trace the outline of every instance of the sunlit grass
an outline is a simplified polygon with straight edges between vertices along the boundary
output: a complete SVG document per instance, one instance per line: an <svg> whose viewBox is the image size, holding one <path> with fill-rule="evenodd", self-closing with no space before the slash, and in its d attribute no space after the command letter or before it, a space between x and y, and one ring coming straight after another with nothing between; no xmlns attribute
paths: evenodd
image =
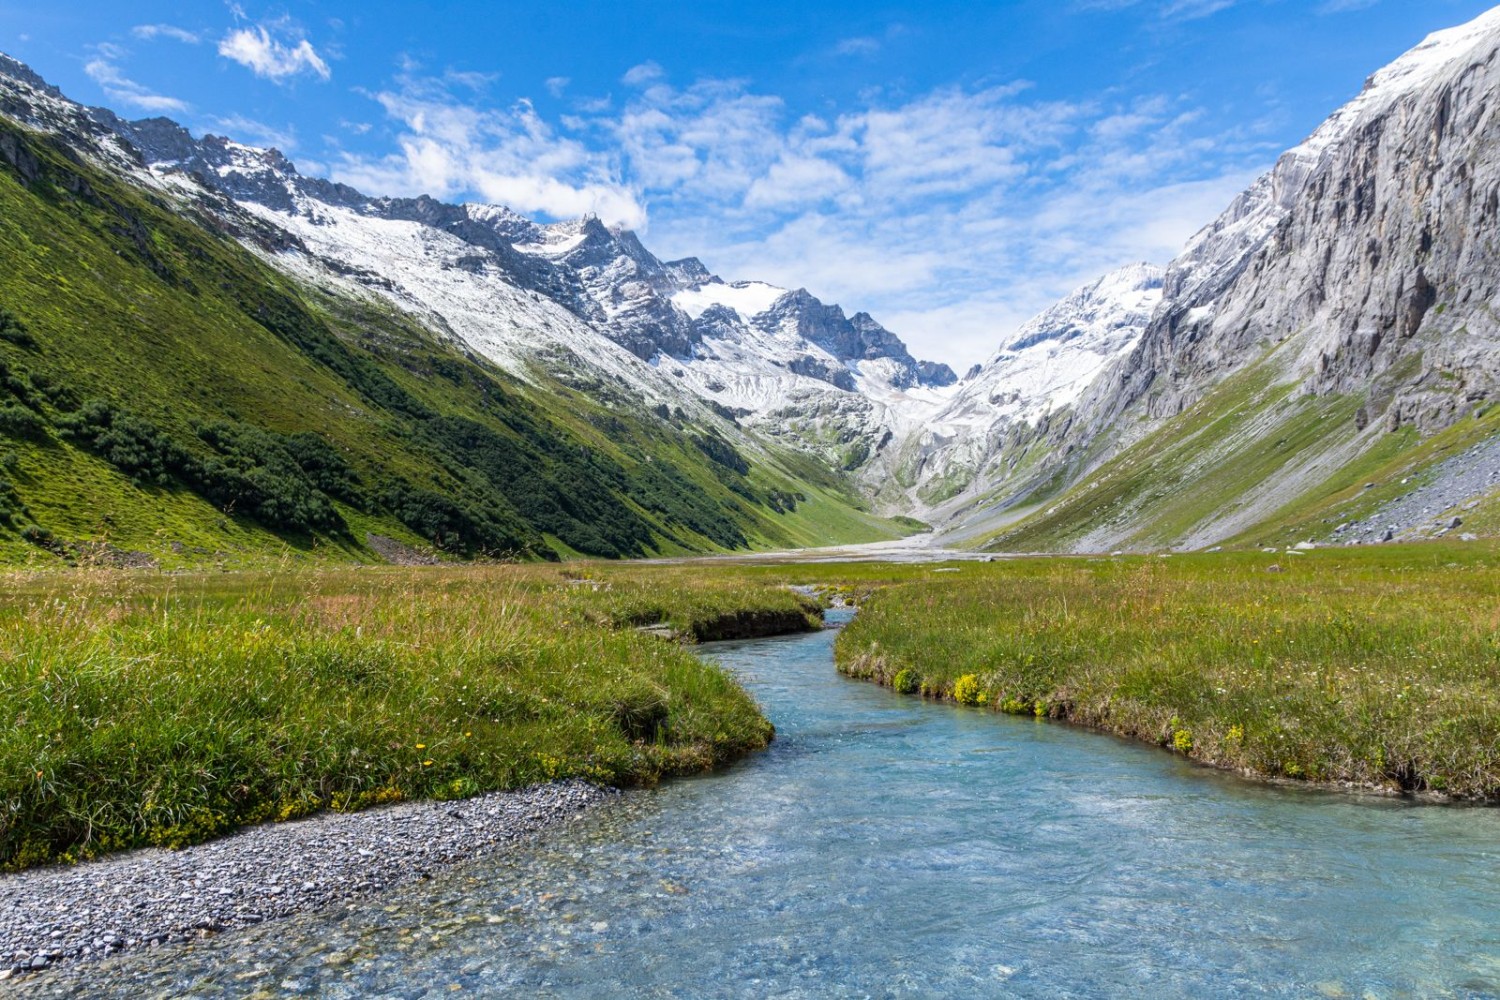
<svg viewBox="0 0 1500 1000"><path fill-rule="evenodd" d="M907 690L1018 714L1065 719L1168 747L1202 762L1263 775L1492 799L1500 797L1500 575L1493 548L1451 544L1290 555L1251 554L1131 559L1039 559L984 566L879 591L837 642L842 671Z"/></svg>
<svg viewBox="0 0 1500 1000"><path fill-rule="evenodd" d="M675 644L636 632L631 625L662 623L685 635L710 634L726 620L748 612L785 630L817 624L805 599L774 585L670 583L625 575L536 566L170 577L114 572L9 575L0 612L0 747L0 863L14 867L144 844L183 844L245 823L417 797L457 797L567 777L628 785L711 767L766 744L773 730L747 694L726 674Z"/></svg>
<svg viewBox="0 0 1500 1000"><path fill-rule="evenodd" d="M174 575L106 570L0 576L0 864L15 867L146 844L188 844L245 823L410 798L450 798L573 776L626 786L713 767L765 745L773 729L735 679L659 635L705 639L816 627L815 608L787 585L810 583L861 601L864 609L836 644L840 669L909 692L1014 714L1065 719L1152 742L1200 761L1260 775L1500 798L1500 563L1491 544L1450 544L1291 554L1240 553L1159 558L1038 558L941 566L697 563L666 565L604 563Z"/></svg>

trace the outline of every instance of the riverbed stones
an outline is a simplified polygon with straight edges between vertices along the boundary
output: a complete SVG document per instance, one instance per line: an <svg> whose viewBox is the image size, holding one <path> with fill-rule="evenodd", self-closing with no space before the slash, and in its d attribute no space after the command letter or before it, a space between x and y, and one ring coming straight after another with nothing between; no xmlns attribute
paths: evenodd
<svg viewBox="0 0 1500 1000"><path fill-rule="evenodd" d="M452 803L414 801L350 814L322 814L298 821L255 826L211 842L177 851L147 849L76 865L29 870L0 877L0 970L13 975L50 968L58 963L104 957L128 950L203 937L338 903L429 876L436 869L503 850L618 793L582 782L570 781L469 799L459 809Z"/></svg>

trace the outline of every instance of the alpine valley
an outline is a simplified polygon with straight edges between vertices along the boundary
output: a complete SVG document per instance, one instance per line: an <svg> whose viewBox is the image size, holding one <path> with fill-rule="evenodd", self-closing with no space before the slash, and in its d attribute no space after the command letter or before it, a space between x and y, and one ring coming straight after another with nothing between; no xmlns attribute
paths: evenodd
<svg viewBox="0 0 1500 1000"><path fill-rule="evenodd" d="M243 563L277 552L347 561L419 561L447 557L626 557L880 541L932 526L934 542L1002 551L1110 551L1369 541L1500 529L1500 418L1490 404L1500 384L1495 231L1500 218L1500 10L1435 36L1371 77L1363 91L1242 195L1165 267L1134 262L1079 290L1000 341L993 358L961 379L946 365L920 360L872 316L824 303L805 290L718 278L697 259L660 261L634 235L591 218L542 225L499 206L376 197L302 173L280 153L73 103L22 63L0 57L0 402L0 554L9 559Z"/></svg>

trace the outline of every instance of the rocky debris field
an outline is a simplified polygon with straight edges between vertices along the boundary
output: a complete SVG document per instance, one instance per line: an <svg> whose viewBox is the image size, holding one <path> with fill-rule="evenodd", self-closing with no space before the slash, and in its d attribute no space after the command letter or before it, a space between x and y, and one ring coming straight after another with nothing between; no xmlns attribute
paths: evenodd
<svg viewBox="0 0 1500 1000"><path fill-rule="evenodd" d="M618 793L582 782L572 781L448 802L413 802L348 814L322 814L305 820L252 827L218 840L177 851L150 849L81 864L24 871L0 877L0 976L11 977L65 962L109 956L124 950L183 941L325 906L424 878L443 867L505 849Z"/></svg>
<svg viewBox="0 0 1500 1000"><path fill-rule="evenodd" d="M1478 506L1484 497L1500 487L1500 436L1475 445L1433 468L1424 483L1404 495L1389 501L1367 518L1335 528L1334 540L1347 543L1366 543L1447 536L1462 531L1464 513Z"/></svg>

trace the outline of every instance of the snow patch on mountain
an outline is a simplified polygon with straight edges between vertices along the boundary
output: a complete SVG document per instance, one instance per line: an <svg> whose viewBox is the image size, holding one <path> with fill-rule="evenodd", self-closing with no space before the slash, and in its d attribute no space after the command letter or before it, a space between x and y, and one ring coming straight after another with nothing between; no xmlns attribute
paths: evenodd
<svg viewBox="0 0 1500 1000"><path fill-rule="evenodd" d="M743 319L748 320L768 311L789 290L762 282L744 281L727 284L717 279L683 289L672 296L672 301L695 321L709 308L717 304L732 309Z"/></svg>
<svg viewBox="0 0 1500 1000"><path fill-rule="evenodd" d="M999 419L1035 421L1046 413L1073 404L1108 363L1133 349L1163 296L1164 269L1146 263L1122 268L1077 291L1021 327L1009 345L1001 349L972 380L968 380L939 419L960 419L974 414L992 422Z"/></svg>
<svg viewBox="0 0 1500 1000"><path fill-rule="evenodd" d="M1017 449L1047 429L1051 421L1068 411L1111 364L1131 353L1162 300L1164 269L1147 263L1124 267L1075 292L1019 328L987 363L954 388L921 401L903 400L900 404L916 417L888 472L908 488L917 515L938 522L950 520L971 508L1014 476L1021 455Z"/></svg>

